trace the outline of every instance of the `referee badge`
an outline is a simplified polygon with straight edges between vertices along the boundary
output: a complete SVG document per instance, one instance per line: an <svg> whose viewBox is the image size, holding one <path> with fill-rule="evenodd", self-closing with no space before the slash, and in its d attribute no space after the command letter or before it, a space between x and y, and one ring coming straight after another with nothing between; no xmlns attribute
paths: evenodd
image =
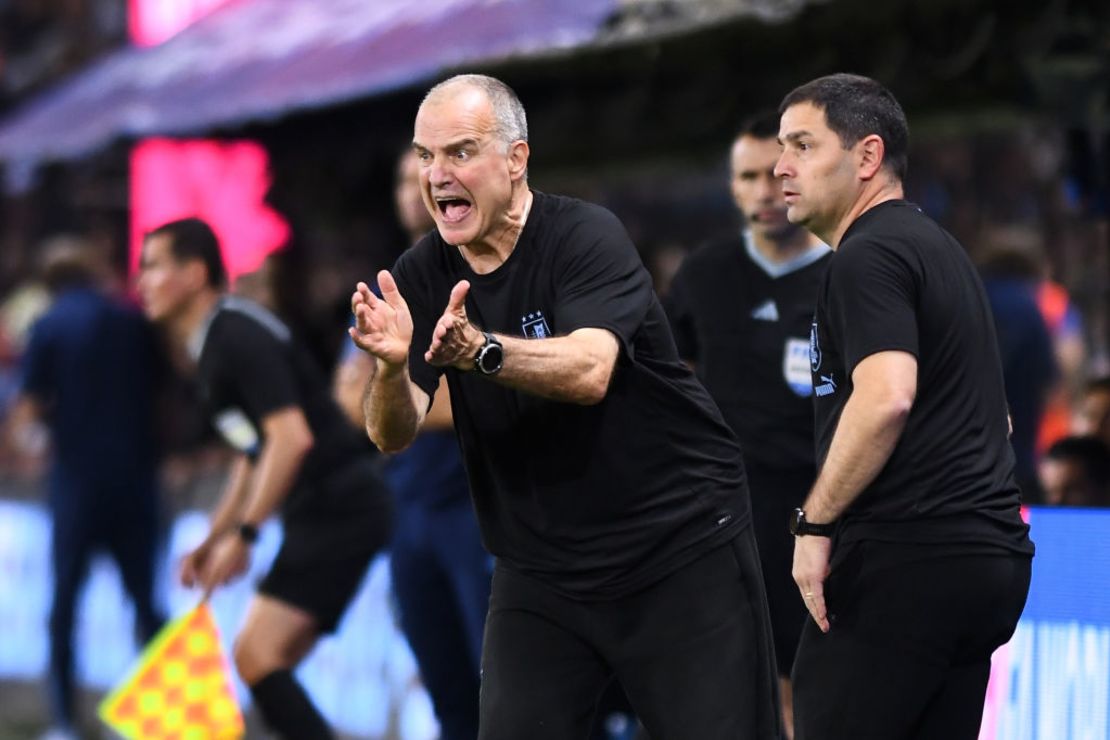
<svg viewBox="0 0 1110 740"><path fill-rule="evenodd" d="M244 412L236 408L229 408L214 416L214 426L228 444L238 451L248 454L253 454L257 452L260 446L259 436L256 429Z"/></svg>
<svg viewBox="0 0 1110 740"><path fill-rule="evenodd" d="M811 355L812 342L808 342L801 338L787 338L784 348L783 367L784 379L789 387L797 396L805 398L812 394Z"/></svg>

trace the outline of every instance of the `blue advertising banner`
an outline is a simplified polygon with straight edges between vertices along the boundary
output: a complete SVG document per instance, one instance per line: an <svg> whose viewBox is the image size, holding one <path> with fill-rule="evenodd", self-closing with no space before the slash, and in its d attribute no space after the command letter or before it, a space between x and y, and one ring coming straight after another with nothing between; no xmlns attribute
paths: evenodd
<svg viewBox="0 0 1110 740"><path fill-rule="evenodd" d="M1037 549L1030 592L1024 615L1011 641L995 653L980 740L1107 740L1110 736L1108 709L1110 702L1110 574L1110 510L1032 508L1028 518Z"/></svg>

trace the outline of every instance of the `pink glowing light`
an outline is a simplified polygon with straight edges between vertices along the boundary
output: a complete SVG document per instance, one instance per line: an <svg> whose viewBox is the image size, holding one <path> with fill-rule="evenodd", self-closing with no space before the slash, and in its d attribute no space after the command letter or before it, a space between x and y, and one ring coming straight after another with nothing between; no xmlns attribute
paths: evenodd
<svg viewBox="0 0 1110 740"><path fill-rule="evenodd" d="M128 0L128 17L129 35L133 43L142 46L152 46L161 43L230 0Z"/></svg>
<svg viewBox="0 0 1110 740"><path fill-rule="evenodd" d="M290 227L283 217L263 202L271 181L268 156L262 145L250 141L227 142L191 140L147 139L136 145L131 154L131 212L130 265L133 273L137 267L143 236L149 231L171 220L195 216L209 223L220 240L229 277L233 281L239 275L256 270L267 256L283 247L290 238Z"/></svg>

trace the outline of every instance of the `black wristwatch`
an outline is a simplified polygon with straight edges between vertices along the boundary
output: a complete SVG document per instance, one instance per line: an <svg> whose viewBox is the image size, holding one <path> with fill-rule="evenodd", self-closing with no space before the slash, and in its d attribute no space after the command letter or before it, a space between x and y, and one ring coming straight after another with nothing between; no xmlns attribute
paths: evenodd
<svg viewBox="0 0 1110 740"><path fill-rule="evenodd" d="M486 341L479 350L474 360L476 370L485 375L494 375L502 369L504 353L502 343L489 332L483 332Z"/></svg>
<svg viewBox="0 0 1110 740"><path fill-rule="evenodd" d="M237 527L236 533L240 539L248 545L252 545L258 540L259 532L257 526L246 522L241 522Z"/></svg>
<svg viewBox="0 0 1110 740"><path fill-rule="evenodd" d="M790 535L799 536L803 536L810 535L814 536L831 537L835 528L835 523L821 524L811 523L806 520L805 512L800 508L795 508L791 515L789 526Z"/></svg>

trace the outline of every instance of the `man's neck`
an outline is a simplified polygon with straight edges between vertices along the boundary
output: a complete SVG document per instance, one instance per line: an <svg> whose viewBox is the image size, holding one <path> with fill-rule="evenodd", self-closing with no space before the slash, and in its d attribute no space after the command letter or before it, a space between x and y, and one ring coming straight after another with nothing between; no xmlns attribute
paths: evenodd
<svg viewBox="0 0 1110 740"><path fill-rule="evenodd" d="M212 312L222 293L211 289L207 289L195 297L179 314L170 321L167 327L174 342L183 347L187 347L189 342Z"/></svg>
<svg viewBox="0 0 1110 740"><path fill-rule="evenodd" d="M459 252L475 273L488 274L504 264L515 249L528 218L533 200L533 194L523 182L521 188L514 193L510 205L503 218L502 226L487 242L459 245Z"/></svg>
<svg viewBox="0 0 1110 740"><path fill-rule="evenodd" d="M835 250L839 245L848 228L864 213L874 207L888 201L902 199L904 195L902 183L891 179L885 179L880 183L872 180L873 186L864 188L856 199L840 218L835 226L828 235L816 234L824 241Z"/></svg>

